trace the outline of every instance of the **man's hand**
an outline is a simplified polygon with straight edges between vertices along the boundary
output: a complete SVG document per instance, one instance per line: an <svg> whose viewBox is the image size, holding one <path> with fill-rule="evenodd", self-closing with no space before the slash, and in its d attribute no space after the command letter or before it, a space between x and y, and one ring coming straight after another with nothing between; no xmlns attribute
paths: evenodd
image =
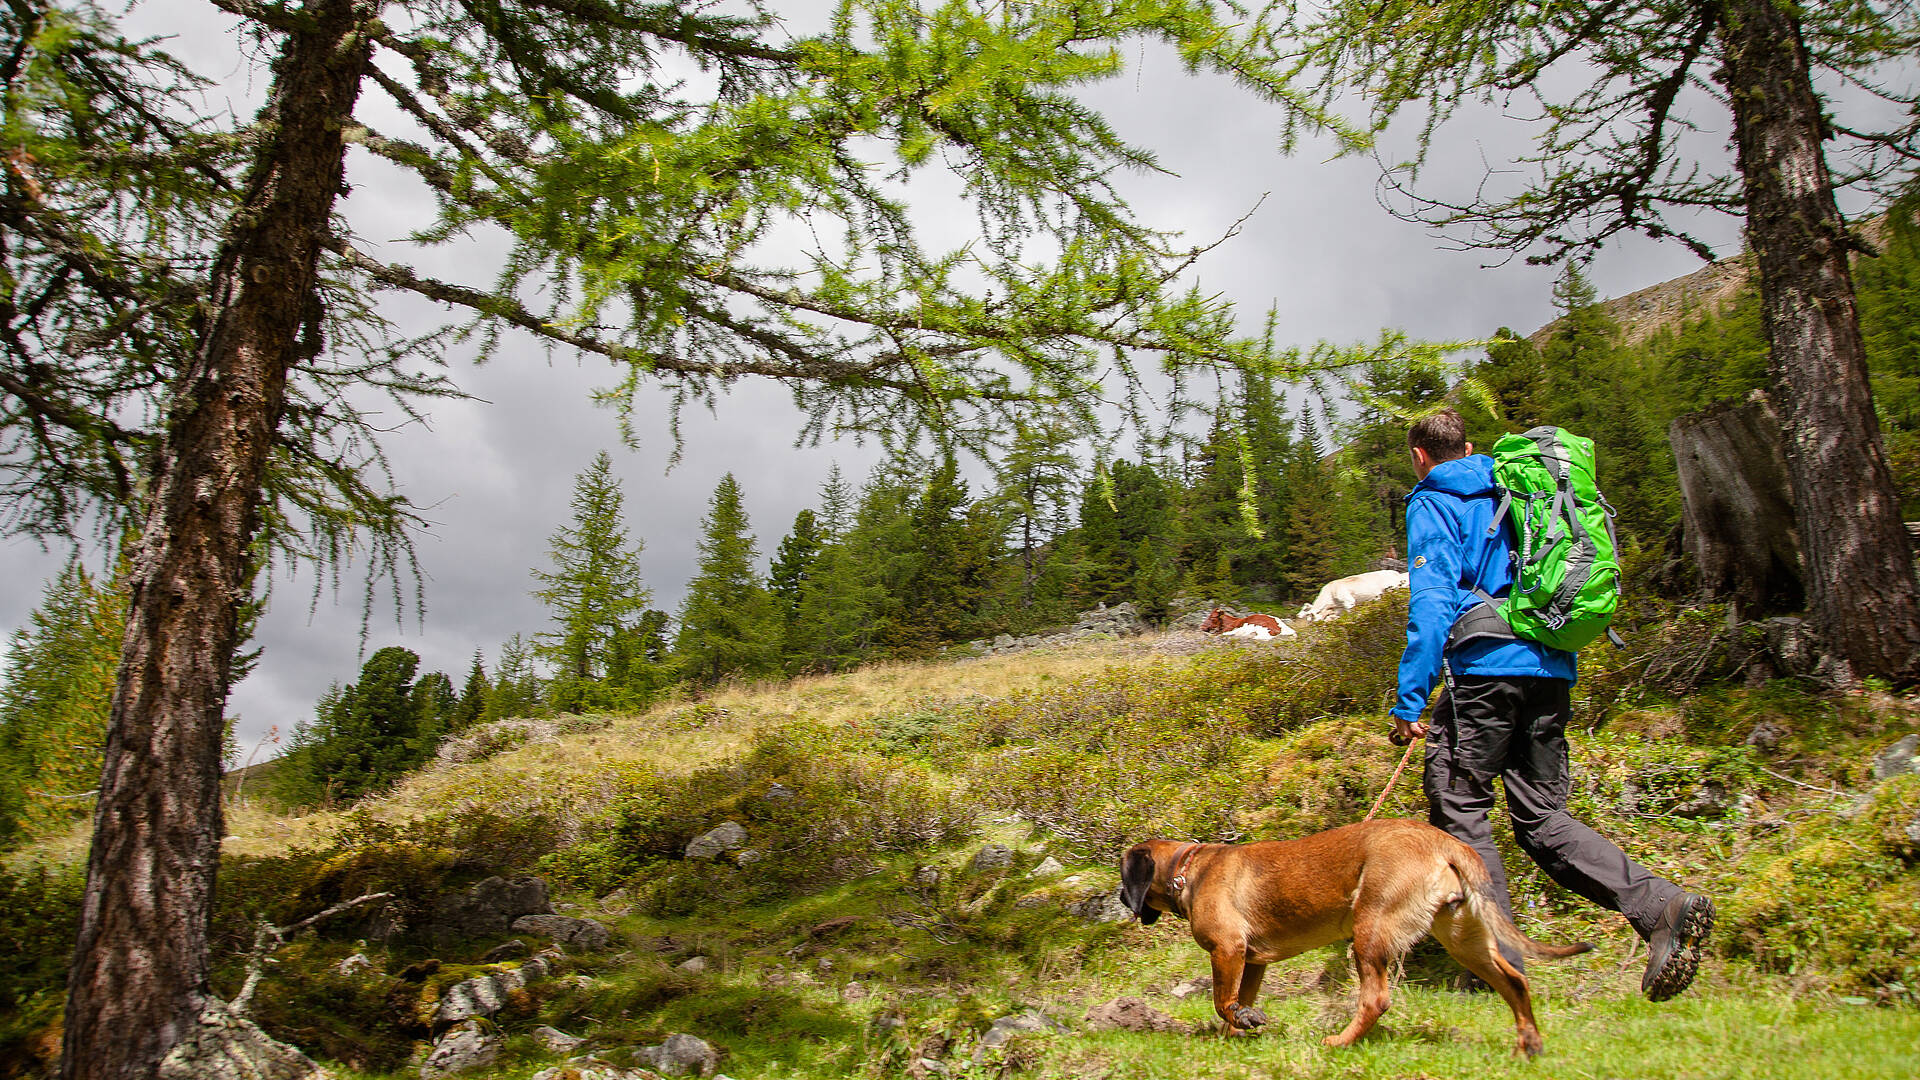
<svg viewBox="0 0 1920 1080"><path fill-rule="evenodd" d="M1394 721L1394 730L1389 740L1396 746L1406 746L1415 739L1425 739L1428 732L1428 726L1423 722L1416 722L1410 723L1395 716Z"/></svg>

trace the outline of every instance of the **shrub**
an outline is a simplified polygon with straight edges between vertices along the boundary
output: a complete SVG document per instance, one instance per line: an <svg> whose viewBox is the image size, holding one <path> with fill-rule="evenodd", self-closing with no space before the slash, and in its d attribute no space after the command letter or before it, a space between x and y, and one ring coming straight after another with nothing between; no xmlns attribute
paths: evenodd
<svg viewBox="0 0 1920 1080"><path fill-rule="evenodd" d="M540 869L568 887L605 891L648 871L649 877L639 890L643 904L660 913L679 913L709 901L752 902L847 878L867 868L876 854L916 851L954 843L973 835L976 811L936 783L925 768L849 750L839 734L805 723L762 730L741 758L682 776L635 777L628 792L615 803L610 824L599 834L541 860ZM731 860L691 867L681 859L690 840L730 819L746 827L757 859L735 866ZM776 784L790 793L783 797L768 797Z"/></svg>
<svg viewBox="0 0 1920 1080"><path fill-rule="evenodd" d="M0 953L0 1064L0 1076L47 1074L59 1045L59 1022L65 999L65 977L77 930L85 878L78 867L51 871L43 867L17 872L0 865L0 941L7 945Z"/></svg>

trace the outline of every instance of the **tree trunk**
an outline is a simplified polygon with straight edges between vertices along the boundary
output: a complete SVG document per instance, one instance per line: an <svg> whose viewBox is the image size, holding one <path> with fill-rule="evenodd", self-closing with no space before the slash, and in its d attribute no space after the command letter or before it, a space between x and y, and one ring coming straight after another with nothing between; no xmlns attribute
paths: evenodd
<svg viewBox="0 0 1920 1080"><path fill-rule="evenodd" d="M372 13L354 0L317 0L298 16L309 21L283 47L262 125L265 135L210 282L207 320L194 359L172 390L166 435L153 460L144 527L131 568L131 610L113 706L65 1020L62 1076L68 1080L149 1080L175 1047L196 1034L210 1002L208 940L222 825L219 788L224 714L240 606L252 596L251 544L258 523L261 484L283 407L289 367L320 348L315 278L319 250L344 173L344 130L371 54L361 30Z"/></svg>
<svg viewBox="0 0 1920 1080"><path fill-rule="evenodd" d="M1786 441L1784 448L1803 546L1808 610L1818 635L1854 679L1875 675L1909 680L1920 672L1920 607L1907 539L1871 399L1848 259L1851 243L1835 203L1821 143L1827 133L1796 20L1772 0L1725 0L1726 82L1734 113L1739 164L1745 183L1749 242L1756 259L1774 388Z"/></svg>
<svg viewBox="0 0 1920 1080"><path fill-rule="evenodd" d="M1683 540L1697 567L1701 592L1710 599L1726 599L1733 605L1735 621L1747 621L1762 615L1801 610L1804 606L1800 545L1784 458L1779 418L1764 394L1757 392L1745 403L1723 402L1675 419L1669 429L1683 503Z"/></svg>

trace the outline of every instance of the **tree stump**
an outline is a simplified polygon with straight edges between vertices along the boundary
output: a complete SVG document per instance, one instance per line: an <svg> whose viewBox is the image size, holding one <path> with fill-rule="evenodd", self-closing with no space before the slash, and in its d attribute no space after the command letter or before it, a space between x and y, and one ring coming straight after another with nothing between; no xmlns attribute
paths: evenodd
<svg viewBox="0 0 1920 1080"><path fill-rule="evenodd" d="M1683 503L1683 527L1686 547L1698 570L1700 591L1704 598L1729 601L1733 623L1750 621L1769 614L1798 611L1804 606L1801 548L1784 455L1779 417L1762 391L1755 390L1744 402L1724 401L1674 419L1669 429Z"/></svg>

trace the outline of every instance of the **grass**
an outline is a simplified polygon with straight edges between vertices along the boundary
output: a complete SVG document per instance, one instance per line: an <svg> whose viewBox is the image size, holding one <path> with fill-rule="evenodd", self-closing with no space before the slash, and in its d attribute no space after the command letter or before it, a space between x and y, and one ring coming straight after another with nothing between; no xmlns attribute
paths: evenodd
<svg viewBox="0 0 1920 1080"><path fill-rule="evenodd" d="M1319 1045L1350 1016L1345 951L1330 948L1273 967L1261 1002L1274 1023L1256 1039L1221 1040L1208 999L1176 1000L1167 989L1207 970L1183 922L1090 924L1063 905L1115 886L1114 844L1152 834L1211 840L1289 836L1359 819L1401 757L1384 739L1383 703L1403 615L1383 607L1266 647L1175 634L942 664L898 665L711 693L457 767L428 769L350 812L276 817L256 802L231 813L222 892L286 904L317 867L462 882L482 873L523 871L545 856L562 905L610 924L620 940L610 954L576 956L570 977L545 983L493 1022L508 1041L502 1065L474 1080L522 1080L557 1062L531 1039L537 1024L591 1036L588 1049L625 1050L686 1030L718 1046L728 1076L873 1079L912 1076L921 1055L941 1055L955 1075L1071 1080L1209 1077L1883 1077L1920 1075L1920 1021L1911 949L1891 925L1920 911L1920 844L1903 840L1920 807L1920 781L1873 785L1863 764L1878 747L1919 726L1914 700L1884 695L1820 696L1783 683L1667 697L1626 681L1596 678L1620 703L1588 718L1597 730L1573 736L1577 811L1657 871L1709 890L1723 902L1715 955L1689 994L1657 1007L1638 996L1641 950L1621 920L1553 887L1508 842L1507 855L1525 928L1545 940L1594 940L1595 953L1531 968L1546 1052L1534 1062L1513 1059L1511 1014L1495 996L1449 990L1457 971L1437 950L1416 950L1377 1033L1347 1051ZM387 1015L406 968L430 957L463 971L497 941L435 951L415 942L369 947L350 933L289 948L262 990L263 1012L321 1031L348 1080L398 1080L418 1031ZM734 816L773 854L752 868L706 867L676 857L685 837ZM1186 1035L1086 1031L1086 1009L1121 995L1138 996L1198 1029ZM974 1042L994 1018L1035 1008L1067 1026L971 1061ZM1730 819L1689 819L1670 812L1708 780L1756 800ZM1018 849L1012 870L970 875L966 860L988 840ZM1388 816L1423 815L1419 778L1409 773L1388 802ZM43 842L21 862L72 863L85 837ZM359 982L330 972L351 951L369 951L380 971ZM1775 751L1745 746L1761 724L1780 729ZM759 801L775 780L799 793L792 805ZM39 1032L47 1019L21 1017L0 1039ZM1028 874L1048 854L1068 868L1044 880ZM230 993L238 962L226 956L214 989ZM676 969L694 954L711 962L704 975ZM352 1063L356 1022L367 1059Z"/></svg>

